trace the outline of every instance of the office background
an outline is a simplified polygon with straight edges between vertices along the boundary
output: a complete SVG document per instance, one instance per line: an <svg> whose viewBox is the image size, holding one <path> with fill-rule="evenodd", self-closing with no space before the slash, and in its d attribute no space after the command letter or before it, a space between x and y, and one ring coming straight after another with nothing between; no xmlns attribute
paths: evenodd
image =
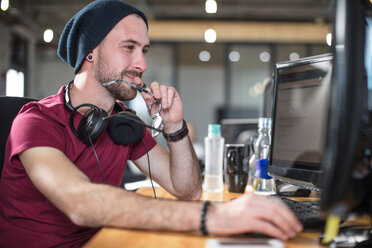
<svg viewBox="0 0 372 248"><path fill-rule="evenodd" d="M270 114L263 109L264 101L264 90L271 81L274 67L276 62L286 61L330 52L330 47L326 42L327 34L332 31L331 22L332 0L270 0L266 1L244 0L217 0L217 13L209 14L205 12L205 0L132 0L128 2L145 12L149 19L149 32L151 47L147 57L148 70L144 73L143 81L147 83L155 81L176 87L183 99L185 120L195 124L200 142L207 133L207 124L219 122L223 118L254 118ZM83 0L9 0L8 9L0 11L0 95L5 95L7 91L7 77L9 82L9 69L19 74L24 83L24 95L39 99L56 93L59 88L73 79L73 70L59 59L56 53L59 36L65 24L74 13L91 1ZM140 99L127 103L144 117L146 112ZM217 37L214 43L205 42L204 34L207 29L215 29ZM43 40L43 32L48 28L54 31L54 38L48 43ZM1 0L2 9L8 0Z"/></svg>

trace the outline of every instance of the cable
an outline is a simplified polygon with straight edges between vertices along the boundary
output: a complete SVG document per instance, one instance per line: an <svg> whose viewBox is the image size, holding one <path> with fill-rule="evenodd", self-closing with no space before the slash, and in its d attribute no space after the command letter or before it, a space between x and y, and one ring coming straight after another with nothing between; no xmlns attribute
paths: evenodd
<svg viewBox="0 0 372 248"><path fill-rule="evenodd" d="M146 152L148 163L148 170L151 184L153 191L154 196L155 200L157 198L155 189L154 187L151 173L150 162L148 151L146 144L144 141L143 137L142 140L141 138L142 142L144 145Z"/></svg>
<svg viewBox="0 0 372 248"><path fill-rule="evenodd" d="M148 168L149 176L153 192L155 200L157 198L155 188L153 182L151 171L150 161L147 147L145 141L144 143L144 139L142 137L142 142L144 145L146 152L148 163ZM106 180L103 173L102 167L101 165L97 154L92 141L90 135L88 135L88 138L94 153L98 164L100 169L101 174L105 183L107 184Z"/></svg>
<svg viewBox="0 0 372 248"><path fill-rule="evenodd" d="M90 135L88 134L89 141L93 150L94 153L100 169L104 182L107 184L106 180L103 173L102 167L101 165L97 154L92 141Z"/></svg>

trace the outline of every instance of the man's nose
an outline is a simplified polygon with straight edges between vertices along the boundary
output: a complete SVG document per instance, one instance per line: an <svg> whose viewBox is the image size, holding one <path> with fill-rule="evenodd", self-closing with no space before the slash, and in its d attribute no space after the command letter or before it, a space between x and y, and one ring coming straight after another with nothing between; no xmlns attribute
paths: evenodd
<svg viewBox="0 0 372 248"><path fill-rule="evenodd" d="M143 72L147 69L147 66L145 56L142 52L137 53L134 59L134 68L142 73Z"/></svg>

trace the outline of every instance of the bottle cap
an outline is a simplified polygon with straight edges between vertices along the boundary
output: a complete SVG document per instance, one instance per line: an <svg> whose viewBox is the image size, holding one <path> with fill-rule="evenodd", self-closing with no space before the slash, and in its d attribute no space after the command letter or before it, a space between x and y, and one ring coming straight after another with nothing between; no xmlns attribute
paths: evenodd
<svg viewBox="0 0 372 248"><path fill-rule="evenodd" d="M268 175L267 170L268 159L257 159L255 162L255 177L258 178L267 179L271 179L272 177Z"/></svg>
<svg viewBox="0 0 372 248"><path fill-rule="evenodd" d="M271 118L261 118L263 117L259 118L258 126L260 128L258 129L265 128L271 129Z"/></svg>
<svg viewBox="0 0 372 248"><path fill-rule="evenodd" d="M208 136L220 136L221 134L221 128L220 124L209 124L208 127Z"/></svg>

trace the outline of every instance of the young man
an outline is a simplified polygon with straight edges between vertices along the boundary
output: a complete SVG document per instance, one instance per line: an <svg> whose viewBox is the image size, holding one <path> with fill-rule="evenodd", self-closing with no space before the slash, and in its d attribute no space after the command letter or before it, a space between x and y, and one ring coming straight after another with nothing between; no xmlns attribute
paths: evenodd
<svg viewBox="0 0 372 248"><path fill-rule="evenodd" d="M103 226L138 229L184 231L193 231L221 235L251 232L264 233L284 240L294 236L302 228L293 214L282 203L251 194L245 195L228 203L210 204L197 201L201 195L201 183L198 163L189 138L183 115L183 106L176 89L154 82L147 88L162 104L161 115L164 121L164 133L168 141L170 153L157 144L147 130L141 133L139 139L129 144L116 140L115 127L105 123L96 136L94 127L91 135L85 135L89 121L94 121L89 112L106 113L112 116L125 109L115 100L129 100L135 97L137 91L125 83L114 83L106 87L102 84L116 80L128 81L142 87L141 75L146 69L145 54L149 48L146 18L142 12L118 0L98 0L88 5L74 16L66 26L59 43L58 54L64 61L74 67L75 78L68 86L63 86L57 94L24 106L14 121L7 145L4 167L0 184L0 247L80 247ZM180 200L154 199L123 190L119 186L127 160L132 160L142 172L147 173L148 161L146 152L149 156L153 179ZM149 107L154 99L150 94L142 94Z"/></svg>

